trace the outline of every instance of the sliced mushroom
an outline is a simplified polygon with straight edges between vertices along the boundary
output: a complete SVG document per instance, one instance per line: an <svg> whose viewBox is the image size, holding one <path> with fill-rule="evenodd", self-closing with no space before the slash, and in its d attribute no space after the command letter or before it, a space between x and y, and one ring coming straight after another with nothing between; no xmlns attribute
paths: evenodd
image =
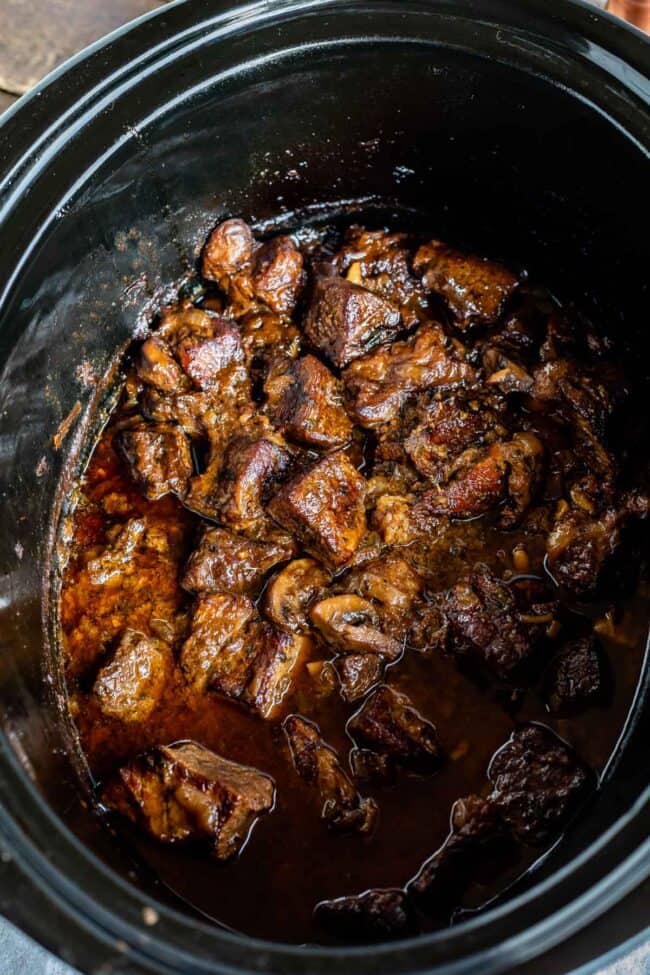
<svg viewBox="0 0 650 975"><path fill-rule="evenodd" d="M378 613L369 601L353 594L342 594L325 599L315 604L309 614L311 620L328 643L343 654L374 653L393 660L400 656L402 649L401 643L380 631L380 619Z"/></svg>
<svg viewBox="0 0 650 975"><path fill-rule="evenodd" d="M307 607L316 594L330 582L330 574L313 558L301 558L290 562L272 578L266 590L263 606L264 614L279 627L290 632L303 632L309 630L309 623L306 614Z"/></svg>

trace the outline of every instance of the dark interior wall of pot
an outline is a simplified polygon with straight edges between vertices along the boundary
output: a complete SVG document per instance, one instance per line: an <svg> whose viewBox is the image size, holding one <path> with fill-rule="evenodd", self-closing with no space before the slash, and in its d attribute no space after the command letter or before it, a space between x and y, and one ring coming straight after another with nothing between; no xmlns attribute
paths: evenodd
<svg viewBox="0 0 650 975"><path fill-rule="evenodd" d="M0 351L4 368L0 390L0 500L3 529L0 539L0 677L6 727L15 751L50 802L98 845L88 812L75 801L77 781L71 770L51 683L44 678L41 591L53 497L69 456L74 460L81 427L77 423L59 451L52 447L52 434L77 401L84 415L96 397L115 351L149 320L168 286L192 271L202 236L220 215L233 212L259 222L305 209L315 219L322 215L317 205L363 198L365 208L380 203L450 239L524 265L559 291L594 305L609 323L632 333L643 320L647 255L643 206L647 158L639 146L595 107L541 76L536 51L496 42L493 28L467 39L490 56L479 57L460 50L456 26L449 27L451 48L422 41L370 40L372 21L349 22L355 41L295 49L299 37L310 36L308 23L286 26L279 36L285 55L266 56L279 37L234 38L226 53L208 41L141 80L137 92L114 95L62 144L21 205L22 223L5 237L2 272L8 278L39 228L46 227L24 262L0 310ZM585 70L575 86L595 90L595 78ZM549 75L565 71L560 58L545 67ZM59 496L64 511L73 498L67 484Z"/></svg>

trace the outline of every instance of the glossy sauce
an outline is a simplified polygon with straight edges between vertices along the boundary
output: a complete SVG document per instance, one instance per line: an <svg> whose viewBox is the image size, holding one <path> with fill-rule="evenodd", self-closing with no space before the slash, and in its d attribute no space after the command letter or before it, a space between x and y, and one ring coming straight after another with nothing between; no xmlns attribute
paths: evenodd
<svg viewBox="0 0 650 975"><path fill-rule="evenodd" d="M254 936L295 943L328 942L330 938L311 916L316 902L377 887L402 887L443 843L449 832L451 806L457 798L485 791L488 762L519 722L540 720L558 732L598 774L605 768L623 729L639 680L650 601L650 587L644 578L613 599L583 604L559 591L561 632L542 651L548 658L568 640L590 634L594 622L605 660L606 696L573 717L558 718L547 711L542 690L544 659L537 661L537 684L516 692L489 680L437 649L423 653L410 648L386 672L386 682L407 694L421 714L435 724L445 759L437 773L420 777L400 769L391 785L358 787L362 795L376 797L380 810L378 826L370 836L330 832L320 817L320 802L314 790L295 773L281 726L284 715L297 712L317 723L325 741L337 750L344 766L352 743L344 728L361 703L345 704L336 687L302 668L294 689L272 721L263 720L241 705L212 692L198 693L190 688L177 663L161 699L146 722L127 724L103 714L91 690L98 671L126 627L161 637L172 618L190 608L193 598L179 586L179 576L205 522L169 494L160 501L147 501L134 486L122 457L113 448L114 432L129 405L132 370L127 355L125 394L94 450L80 486L79 501L72 518L72 539L60 597L61 654L68 685L70 707L99 796L102 782L125 761L150 746L192 738L228 758L271 774L277 786L276 807L258 821L240 855L223 864L188 848L162 846L113 815L109 823L180 899L217 923ZM543 519L509 531L497 529L490 515L467 521L452 522L399 551L422 573L429 592L441 592L469 572L477 562L487 563L500 578L517 580L514 552L521 545L528 555L527 573L553 587L544 565L548 525ZM516 844L509 860L487 865L468 890L461 906L474 908L486 903L529 867L544 851ZM113 545L120 528L131 518L142 518L161 541L157 549L139 550L98 586L90 565ZM568 446L559 427L542 414L526 416L526 429L540 434L551 454ZM321 233L307 229L294 237L305 253L317 247L330 257L340 241L339 231L327 229ZM373 436L349 450L354 463L363 471L373 465ZM553 511L558 496L546 485L540 510ZM223 297L208 291L204 305L221 312ZM315 641L313 660L327 660L332 652ZM447 923L447 919L421 919L424 929ZM639 447L629 430L630 454ZM173 640L177 657L182 634ZM441 315L434 296L432 313Z"/></svg>
<svg viewBox="0 0 650 975"><path fill-rule="evenodd" d="M98 648L99 634L117 634L126 626L147 629L149 618L164 617L191 601L178 585L178 571L191 547L199 521L170 496L154 503L146 500L134 489L121 459L112 449L110 426L96 447L82 485L82 500L74 517L74 553L66 571L61 601L62 644L71 697L71 708L91 770L99 782L123 760L152 744L192 738L228 757L270 773L277 784L277 808L258 822L240 856L224 864L180 848L165 848L118 821L112 821L166 885L190 905L221 924L252 935L291 942L321 942L329 940L311 918L316 901L377 887L403 885L442 843L448 834L450 807L458 797L482 790L490 757L509 735L515 720L540 719L559 732L597 772L603 769L623 728L639 676L648 599L643 587L620 603L612 636L600 635L611 669L609 700L573 718L558 719L547 713L538 688L529 689L515 710L505 693L477 683L476 675L464 676L454 660L439 653L423 654L410 650L387 673L391 684L406 692L420 711L436 725L447 760L435 775L417 776L401 771L393 785L360 790L377 798L381 808L378 828L371 837L330 833L320 819L318 798L293 770L278 719L268 723L215 694L193 695L177 669L158 707L144 724L126 725L103 715L89 689L104 651ZM426 553L429 566L444 587L480 558L502 574L514 573L511 552L521 541L531 557L530 572L543 575L541 540L511 532L485 531L482 519L460 524ZM163 563L151 553L135 574L120 577L112 587L91 585L85 565L104 549L107 528L141 515L173 539L173 559ZM292 696L283 703L283 714L298 711L317 722L325 738L345 758L351 743L345 735L345 722L359 705L346 705L335 690L320 689L305 669ZM499 865L470 889L463 903L474 908L492 897L541 853L521 846L517 860ZM564 638L586 631L588 619L574 607L564 614ZM410 555L418 564L423 554L414 550Z"/></svg>

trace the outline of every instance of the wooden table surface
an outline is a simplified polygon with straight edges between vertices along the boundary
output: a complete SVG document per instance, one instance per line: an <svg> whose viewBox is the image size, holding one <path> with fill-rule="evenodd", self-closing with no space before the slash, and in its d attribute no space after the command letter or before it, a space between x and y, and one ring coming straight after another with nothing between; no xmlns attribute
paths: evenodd
<svg viewBox="0 0 650 975"><path fill-rule="evenodd" d="M164 4L167 0L0 0L0 112L57 65L89 44L128 21Z"/></svg>
<svg viewBox="0 0 650 975"><path fill-rule="evenodd" d="M129 20L163 5L167 0L0 0L0 113L54 67L90 43ZM608 9L650 32L650 0L609 0Z"/></svg>

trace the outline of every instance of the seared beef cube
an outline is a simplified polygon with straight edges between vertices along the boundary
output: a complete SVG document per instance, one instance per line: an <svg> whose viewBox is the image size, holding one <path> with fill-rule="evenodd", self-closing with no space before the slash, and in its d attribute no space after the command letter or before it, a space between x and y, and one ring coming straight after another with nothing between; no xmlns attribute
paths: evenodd
<svg viewBox="0 0 650 975"><path fill-rule="evenodd" d="M344 452L338 452L325 458L283 486L267 507L268 513L285 529L299 538L308 552L320 559L333 569L340 568L350 561L366 530L364 501L365 493L365 481Z"/></svg>
<svg viewBox="0 0 650 975"><path fill-rule="evenodd" d="M440 474L446 464L468 447L475 447L504 434L505 430L499 422L499 405L494 401L476 397L451 396L439 401L434 401L422 410L422 420L409 435L405 443L405 449L419 472L426 477L434 477Z"/></svg>
<svg viewBox="0 0 650 975"><path fill-rule="evenodd" d="M252 675L242 695L242 700L253 708L264 718L270 718L274 716L283 700L291 690L299 669L306 660L311 646L310 640L305 636L284 632L267 623L260 623L257 633L259 650L254 661Z"/></svg>
<svg viewBox="0 0 650 975"><path fill-rule="evenodd" d="M422 326L409 338L381 348L351 364L344 372L344 386L353 417L361 426L371 429L381 428L384 424L396 420L410 397L434 389L453 389L463 384L471 384L475 378L475 371L464 358L464 348L446 337L440 326L430 323Z"/></svg>
<svg viewBox="0 0 650 975"><path fill-rule="evenodd" d="M547 555L549 571L559 584L579 596L588 596L597 589L602 573L621 542L621 514L617 511L608 508L600 517L593 517L587 511L567 508L557 519L547 539Z"/></svg>
<svg viewBox="0 0 650 975"><path fill-rule="evenodd" d="M202 390L212 389L218 386L221 395L221 387L235 378L242 382L247 379L240 333L233 321L211 312L182 303L164 310L156 337L172 350L181 367L197 389Z"/></svg>
<svg viewBox="0 0 650 975"><path fill-rule="evenodd" d="M601 665L597 641L592 637L575 640L569 643L553 659L546 670L544 681L547 703L551 713L571 714L589 702L597 701L601 697L602 687Z"/></svg>
<svg viewBox="0 0 650 975"><path fill-rule="evenodd" d="M353 594L343 594L330 597L317 603L311 607L309 614L312 624L316 627L327 643L343 654L377 654L389 660L396 660L402 653L402 645L395 639L381 630L381 620L374 606L367 600Z"/></svg>
<svg viewBox="0 0 650 975"><path fill-rule="evenodd" d="M322 363L311 354L300 359L293 361L284 358L275 363L265 383L269 409L272 418L289 439L306 446L322 449L329 449L343 445L351 439L352 425L344 409L338 381Z"/></svg>
<svg viewBox="0 0 650 975"><path fill-rule="evenodd" d="M349 940L366 942L402 937L415 933L416 927L413 913L405 894L400 890L368 890L361 894L323 901L316 905L314 916L322 925L334 934Z"/></svg>
<svg viewBox="0 0 650 975"><path fill-rule="evenodd" d="M442 600L442 608L448 625L449 649L455 655L469 655L478 660L498 677L507 680L512 678L531 654L533 647L529 629L522 623L512 591L485 566L480 565L467 580L462 580L449 591Z"/></svg>
<svg viewBox="0 0 650 975"><path fill-rule="evenodd" d="M246 437L237 437L230 442L224 456L219 478L218 493L216 500L219 520L233 530L254 538L260 537L266 525L265 504L273 490L289 472L292 462L292 456L286 448L270 439L262 438L252 441Z"/></svg>
<svg viewBox="0 0 650 975"><path fill-rule="evenodd" d="M160 700L171 671L173 662L169 646L161 641L132 630L126 630L109 662L101 667L95 681L93 690L103 713L127 723L146 721Z"/></svg>
<svg viewBox="0 0 650 975"><path fill-rule="evenodd" d="M347 728L355 743L386 755L397 764L418 772L431 772L440 765L441 755L436 728L416 711L407 696L384 684L374 691L358 712L349 720Z"/></svg>
<svg viewBox="0 0 650 975"><path fill-rule="evenodd" d="M102 799L105 805L125 816L164 844L198 842L207 845L216 859L225 860L237 853L246 840L258 817L272 809L275 796L274 782L269 776L255 769L229 761L195 742L186 742L152 748L128 762L104 790Z"/></svg>
<svg viewBox="0 0 650 975"><path fill-rule="evenodd" d="M593 782L593 775L566 743L545 726L529 724L515 730L510 739L492 758L488 771L488 777L493 787L490 798L503 818L524 843L543 844L554 835L574 811Z"/></svg>
<svg viewBox="0 0 650 975"><path fill-rule="evenodd" d="M212 232L205 243L201 257L201 270L203 277L208 280L218 282L225 276L235 273L248 262L252 255L255 242L250 227L241 219L229 219L217 226Z"/></svg>
<svg viewBox="0 0 650 975"><path fill-rule="evenodd" d="M454 518L470 518L485 513L500 504L499 527L508 528L517 524L529 506L541 479L543 448L537 437L530 433L516 433L511 441L494 443L486 449L468 448L456 460L449 471L446 480L424 493L414 512L415 518L425 521L427 517L444 515Z"/></svg>
<svg viewBox="0 0 650 975"><path fill-rule="evenodd" d="M139 424L120 431L116 437L116 443L128 463L132 478L149 500L156 500L171 492L183 497L186 492L189 478L193 475L193 467L189 444L184 432L178 427L161 423L154 426Z"/></svg>
<svg viewBox="0 0 650 975"><path fill-rule="evenodd" d="M272 577L265 591L263 605L264 613L279 627L289 632L305 632L309 630L309 623L306 613L309 604L330 582L330 574L312 558L302 558L291 562Z"/></svg>
<svg viewBox="0 0 650 975"><path fill-rule="evenodd" d="M432 517L446 516L457 519L474 518L489 511L502 501L506 488L506 467L498 453L490 449L486 452L477 448L469 448L460 455L455 464L453 471L447 480L425 491L414 507L413 515L416 523L425 526Z"/></svg>
<svg viewBox="0 0 650 975"><path fill-rule="evenodd" d="M427 301L420 283L411 271L411 253L408 237L401 233L389 233L385 231L370 231L354 225L346 233L344 244L332 261L339 273L344 273L347 280L366 288L400 309L403 323L408 327L416 323L426 313Z"/></svg>
<svg viewBox="0 0 650 975"><path fill-rule="evenodd" d="M259 649L255 642L247 637L245 629L255 614L255 607L247 597L224 592L220 592L199 597L195 604L191 624L190 634L183 644L180 659L181 666L188 680L196 690L202 691L209 685L229 696L238 697L244 689L249 678L253 660Z"/></svg>
<svg viewBox="0 0 650 975"><path fill-rule="evenodd" d="M303 256L289 236L278 236L265 243L257 250L253 259L251 273L251 283L255 296L278 315L291 314L295 305L302 284Z"/></svg>
<svg viewBox="0 0 650 975"><path fill-rule="evenodd" d="M487 859L497 852L503 853L507 848L509 837L495 806L490 800L476 795L472 795L454 802L451 814L451 832L444 844L430 859L425 862L417 875L407 886L407 892L423 909L437 917L445 917L459 902L467 888Z"/></svg>
<svg viewBox="0 0 650 975"><path fill-rule="evenodd" d="M457 326L463 329L476 325L490 325L498 319L508 299L518 285L518 278L503 265L477 256L459 251L439 241L433 240L419 248L414 259L414 270L420 274L425 288L441 296L446 302Z"/></svg>
<svg viewBox="0 0 650 975"><path fill-rule="evenodd" d="M312 344L337 368L343 368L376 346L395 338L401 327L401 318L398 310L382 298L368 290L337 276L317 278L304 325L304 333Z"/></svg>
<svg viewBox="0 0 650 975"><path fill-rule="evenodd" d="M322 804L321 817L334 829L370 832L375 824L378 809L373 799L362 799L342 767L336 752L322 740L316 726L305 718L294 714L285 719L283 725L296 771L303 780L317 787Z"/></svg>
<svg viewBox="0 0 650 975"><path fill-rule="evenodd" d="M386 658L380 654L364 652L342 656L336 663L336 671L339 678L341 695L346 702L354 702L364 697L368 691L382 679L383 671Z"/></svg>
<svg viewBox="0 0 650 975"><path fill-rule="evenodd" d="M222 528L205 528L198 547L191 555L181 581L182 587L195 594L225 590L235 593L254 593L261 585L265 575L277 563L288 560L296 552L292 543L259 542L232 533Z"/></svg>
<svg viewBox="0 0 650 975"><path fill-rule="evenodd" d="M225 370L244 363L244 354L240 334L236 326L227 319L211 316L208 334L200 335L189 335L181 340L176 347L176 354L183 369L199 390L210 389L219 383Z"/></svg>
<svg viewBox="0 0 650 975"><path fill-rule="evenodd" d="M157 336L154 335L144 341L140 349L136 367L139 378L144 382L165 393L174 393L186 389L189 385L187 378L173 356L171 350L164 341Z"/></svg>

